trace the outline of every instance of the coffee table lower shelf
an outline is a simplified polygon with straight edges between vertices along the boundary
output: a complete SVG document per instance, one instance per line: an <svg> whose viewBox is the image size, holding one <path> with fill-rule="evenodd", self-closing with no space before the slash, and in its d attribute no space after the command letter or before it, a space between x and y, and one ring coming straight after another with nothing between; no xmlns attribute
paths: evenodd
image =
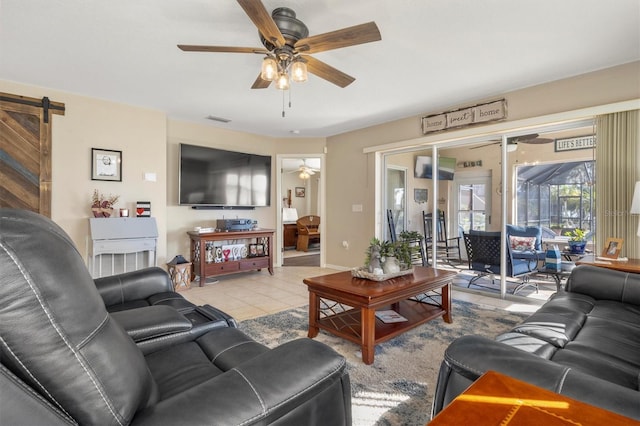
<svg viewBox="0 0 640 426"><path fill-rule="evenodd" d="M406 321L391 323L385 323L374 316L375 328L373 344L379 344L433 319L446 315L447 311L440 306L432 304L410 300L405 300L400 302L382 307L375 310L387 310L391 309L408 319ZM366 309L355 308L319 319L316 323L317 327L330 333L360 345L363 343L363 325L363 313ZM313 334L310 329L309 336L314 338L317 333Z"/></svg>

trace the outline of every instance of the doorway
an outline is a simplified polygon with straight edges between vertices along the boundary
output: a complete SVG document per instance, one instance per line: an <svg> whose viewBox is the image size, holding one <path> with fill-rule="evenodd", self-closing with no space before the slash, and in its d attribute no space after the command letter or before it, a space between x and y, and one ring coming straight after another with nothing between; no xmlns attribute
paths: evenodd
<svg viewBox="0 0 640 426"><path fill-rule="evenodd" d="M286 154L277 156L279 172L277 178L278 205L277 220L277 235L278 247L276 259L276 266L320 266L324 264L323 239L311 241L306 250L298 247L296 219L311 215L316 216L320 219L320 235L323 235L324 224L321 218L325 217L324 206L325 193L324 188L324 154Z"/></svg>
<svg viewBox="0 0 640 426"><path fill-rule="evenodd" d="M454 223L454 227L460 228L466 232L470 230L475 230L484 231L488 230L491 223L491 192L492 170L482 172L458 173L455 180L456 205L455 206L457 223Z"/></svg>

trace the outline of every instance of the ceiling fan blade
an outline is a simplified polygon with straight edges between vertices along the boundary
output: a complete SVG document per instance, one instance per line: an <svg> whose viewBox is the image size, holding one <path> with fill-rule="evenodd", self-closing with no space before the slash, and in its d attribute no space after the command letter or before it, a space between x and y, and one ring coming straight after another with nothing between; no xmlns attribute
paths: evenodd
<svg viewBox="0 0 640 426"><path fill-rule="evenodd" d="M279 29L266 9L260 0L237 0L240 5L264 37L266 39L278 47L284 46L285 40Z"/></svg>
<svg viewBox="0 0 640 426"><path fill-rule="evenodd" d="M263 80L259 74L255 81L251 87L251 89L261 89L268 88L271 82L269 81Z"/></svg>
<svg viewBox="0 0 640 426"><path fill-rule="evenodd" d="M304 55L304 58L307 62L307 67L308 71L342 88L346 87L356 79L344 73L313 57Z"/></svg>
<svg viewBox="0 0 640 426"><path fill-rule="evenodd" d="M354 26L301 39L295 43L295 49L300 52L310 54L340 48L382 40L378 27L374 22L367 23Z"/></svg>
<svg viewBox="0 0 640 426"><path fill-rule="evenodd" d="M553 142L553 139L547 138L533 138L529 139L519 139L518 142L528 144L544 144Z"/></svg>
<svg viewBox="0 0 640 426"><path fill-rule="evenodd" d="M472 149L477 149L482 148L493 145L501 144L501 142L499 141L495 142L493 142L481 145L471 147L468 149L474 150Z"/></svg>
<svg viewBox="0 0 640 426"><path fill-rule="evenodd" d="M215 46L193 45L188 45L178 44L178 48L184 51L201 52L212 52L235 53L249 53L264 54L269 52L266 49L262 48L222 46Z"/></svg>

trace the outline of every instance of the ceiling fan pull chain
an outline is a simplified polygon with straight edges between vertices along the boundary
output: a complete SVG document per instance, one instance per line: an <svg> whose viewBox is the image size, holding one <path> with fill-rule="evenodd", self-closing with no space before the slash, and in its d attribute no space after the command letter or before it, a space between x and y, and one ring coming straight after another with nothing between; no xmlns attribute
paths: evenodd
<svg viewBox="0 0 640 426"><path fill-rule="evenodd" d="M282 92L282 118L286 117L285 116L285 94L283 90Z"/></svg>

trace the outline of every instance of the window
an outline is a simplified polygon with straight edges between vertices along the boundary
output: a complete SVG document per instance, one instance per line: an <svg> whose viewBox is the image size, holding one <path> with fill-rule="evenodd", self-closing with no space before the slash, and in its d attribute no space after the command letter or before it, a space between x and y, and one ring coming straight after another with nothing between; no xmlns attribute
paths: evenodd
<svg viewBox="0 0 640 426"><path fill-rule="evenodd" d="M580 228L588 232L595 230L595 196L594 192L595 174L595 161L581 161L577 162L548 164L529 166L521 166L516 168L517 178L517 224L523 226L536 225L550 228L556 234L561 235L576 228Z"/></svg>

